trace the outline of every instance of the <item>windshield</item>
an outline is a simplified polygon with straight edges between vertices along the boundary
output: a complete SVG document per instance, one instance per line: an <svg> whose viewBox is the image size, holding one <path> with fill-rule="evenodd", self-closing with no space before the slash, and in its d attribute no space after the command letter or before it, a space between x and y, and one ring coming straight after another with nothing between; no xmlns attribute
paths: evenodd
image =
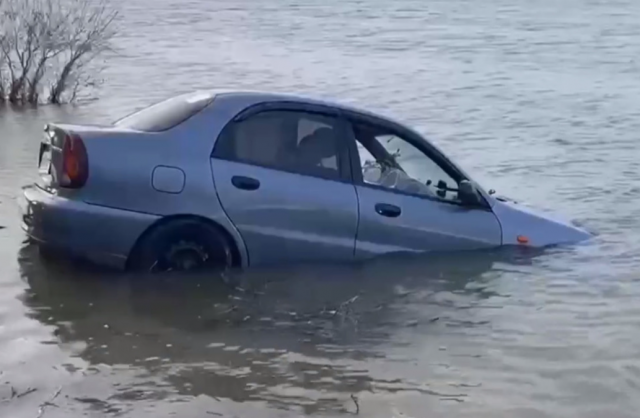
<svg viewBox="0 0 640 418"><path fill-rule="evenodd" d="M208 106L216 95L211 92L196 92L173 97L144 108L129 115L115 122L114 125L118 127L148 132L159 132L168 130L182 123Z"/></svg>

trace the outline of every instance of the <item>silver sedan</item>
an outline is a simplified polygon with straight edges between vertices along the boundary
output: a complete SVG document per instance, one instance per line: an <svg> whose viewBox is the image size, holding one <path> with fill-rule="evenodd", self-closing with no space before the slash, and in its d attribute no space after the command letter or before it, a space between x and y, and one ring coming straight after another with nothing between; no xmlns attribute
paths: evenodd
<svg viewBox="0 0 640 418"><path fill-rule="evenodd" d="M107 126L46 124L39 152L40 181L24 187L21 202L24 231L42 247L114 267L150 271L207 268L245 267L279 263L357 260L387 253L469 250L509 245L542 247L586 240L591 234L569 222L555 220L484 190L444 153L412 129L386 117L353 107L311 98L267 92L199 91L170 98L138 111Z"/></svg>

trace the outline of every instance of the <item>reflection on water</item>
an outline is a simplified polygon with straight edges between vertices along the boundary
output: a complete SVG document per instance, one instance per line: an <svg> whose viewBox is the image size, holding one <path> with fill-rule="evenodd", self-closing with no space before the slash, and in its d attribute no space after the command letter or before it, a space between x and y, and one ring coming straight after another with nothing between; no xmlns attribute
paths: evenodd
<svg viewBox="0 0 640 418"><path fill-rule="evenodd" d="M196 276L137 277L92 271L61 263L44 265L34 254L34 247L24 245L19 254L20 274L29 285L23 300L37 320L54 327L53 335L63 345L76 348L79 357L87 363L84 368L125 366L140 376L149 375L159 380L145 386L137 381L94 403L117 409L131 400L205 395L213 399L237 402L262 401L276 407L300 407L306 413L345 410L350 394L406 391L443 399L463 399L471 384L433 386L395 373L373 372L367 364L377 358L383 360L389 347L405 348L408 342L396 333L403 328L426 336L458 327L487 326L486 321L475 321L465 312L480 300L499 296L487 274L497 263L509 261L514 269L530 265L530 255L499 253L444 254L428 257L399 257L340 267L316 266L238 273L232 279L233 286L225 285L220 277Z"/></svg>
<svg viewBox="0 0 640 418"><path fill-rule="evenodd" d="M580 391L592 391L597 402L627 402L631 399L617 388L606 388L606 380L589 389L585 377L607 376L594 358L610 355L595 344L584 345L590 326L611 308L595 300L594 289L572 290L574 308L582 298L590 309L576 312L556 298L571 287L567 270L548 261L569 256L580 259L576 247L544 251L517 248L507 250L392 257L341 266L314 265L233 272L224 278L206 274L191 275L139 276L102 271L94 267L42 260L33 246L22 243L17 255L18 269L25 288L20 297L28 315L49 330L39 343L62 348L67 355L50 362L53 370L42 370L43 383L65 389L64 410L140 416L140 411L199 416L203 412L223 416L282 416L288 412L332 416L360 411L367 416L418 416L426 404L439 417L455 412L473 417L475 406L511 387L519 387L529 392L523 407L504 410L524 416L552 400L553 409L570 399L572 375ZM538 268L546 263L550 279L556 269L562 278L536 283ZM559 378L567 381L564 391L550 392L549 383ZM531 295L539 285L547 288L543 304ZM628 364L630 374L640 370ZM516 358L530 359L531 364L523 363Z"/></svg>

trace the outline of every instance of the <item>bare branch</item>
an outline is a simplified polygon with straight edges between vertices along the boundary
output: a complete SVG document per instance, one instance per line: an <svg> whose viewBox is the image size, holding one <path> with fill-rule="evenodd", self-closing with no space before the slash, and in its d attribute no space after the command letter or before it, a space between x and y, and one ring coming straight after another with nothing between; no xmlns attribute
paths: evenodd
<svg viewBox="0 0 640 418"><path fill-rule="evenodd" d="M93 78L97 70L90 65L98 56L111 49L111 41L116 32L113 24L118 15L117 11L113 10L107 0L0 0L0 103L7 100L13 103L38 103L43 92L49 103L61 103L67 100L74 101L80 90L95 85Z"/></svg>
<svg viewBox="0 0 640 418"><path fill-rule="evenodd" d="M74 21L79 22L72 32L67 46L68 58L50 91L49 99L50 103L60 103L62 94L69 88L69 81L72 77L74 71L81 71L82 67L100 54L110 49L110 42L115 33L111 27L118 14L110 9L105 1L101 1L94 7L90 7L88 0L72 0L78 3L77 11L74 15ZM72 86L72 96L75 100L73 92L77 90L77 86Z"/></svg>
<svg viewBox="0 0 640 418"><path fill-rule="evenodd" d="M350 397L354 403L356 408L355 415L359 414L360 410L359 401L358 403L358 398L353 394L351 394Z"/></svg>

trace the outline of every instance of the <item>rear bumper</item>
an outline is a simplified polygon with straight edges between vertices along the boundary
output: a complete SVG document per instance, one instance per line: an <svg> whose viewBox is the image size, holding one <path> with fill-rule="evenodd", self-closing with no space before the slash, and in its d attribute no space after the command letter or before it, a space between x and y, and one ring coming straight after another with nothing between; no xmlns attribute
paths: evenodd
<svg viewBox="0 0 640 418"><path fill-rule="evenodd" d="M32 184L23 188L23 193L19 200L23 229L32 240L61 251L71 256L80 257L97 264L121 269L125 267L127 258L137 239L149 226L159 218L158 216L98 206L64 198L47 192Z"/></svg>

